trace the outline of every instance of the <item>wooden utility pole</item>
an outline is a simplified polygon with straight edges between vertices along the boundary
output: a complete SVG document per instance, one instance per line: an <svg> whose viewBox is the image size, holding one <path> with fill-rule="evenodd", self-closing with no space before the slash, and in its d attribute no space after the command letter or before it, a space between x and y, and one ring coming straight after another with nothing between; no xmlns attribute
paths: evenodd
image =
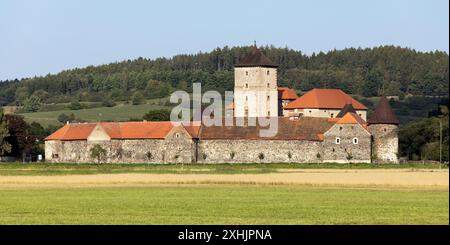
<svg viewBox="0 0 450 245"><path fill-rule="evenodd" d="M440 155L439 166L441 169L442 161L442 119L440 116L439 120L440 130L440 139L439 143L440 151Z"/></svg>

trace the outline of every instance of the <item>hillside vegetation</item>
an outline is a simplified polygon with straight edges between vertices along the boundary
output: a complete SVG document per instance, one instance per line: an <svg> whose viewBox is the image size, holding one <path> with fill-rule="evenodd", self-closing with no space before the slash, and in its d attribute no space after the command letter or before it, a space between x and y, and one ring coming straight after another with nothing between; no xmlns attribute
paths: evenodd
<svg viewBox="0 0 450 245"><path fill-rule="evenodd" d="M165 97L176 89L189 90L193 82L201 82L204 89L214 89L222 92L233 88L233 66L250 51L250 47L216 48L212 52L189 55L179 55L169 58L127 60L111 64L68 70L52 75L0 82L0 104L26 104L33 97L34 102L39 101L46 104L53 103L70 102L74 100L85 101L100 101L107 100L120 101L129 100L138 92L148 99ZM280 65L279 72L279 85L288 85L300 91L305 91L315 87L322 88L339 88L349 93L367 97L382 95L401 95L408 94L434 96L439 95L448 95L448 54L440 51L425 53L406 48L389 46L361 49L352 48L341 50L333 50L326 53L322 52L308 56L299 51L286 48L267 47L260 47L268 57Z"/></svg>

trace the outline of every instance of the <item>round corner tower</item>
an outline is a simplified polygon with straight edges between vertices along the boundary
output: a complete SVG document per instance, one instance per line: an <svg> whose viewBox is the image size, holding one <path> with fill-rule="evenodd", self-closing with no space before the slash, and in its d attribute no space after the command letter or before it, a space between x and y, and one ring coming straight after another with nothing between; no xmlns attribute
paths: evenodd
<svg viewBox="0 0 450 245"><path fill-rule="evenodd" d="M383 163L398 163L398 128L399 122L386 97L382 96L380 99L373 115L368 121L369 126L369 130L372 136L372 162Z"/></svg>

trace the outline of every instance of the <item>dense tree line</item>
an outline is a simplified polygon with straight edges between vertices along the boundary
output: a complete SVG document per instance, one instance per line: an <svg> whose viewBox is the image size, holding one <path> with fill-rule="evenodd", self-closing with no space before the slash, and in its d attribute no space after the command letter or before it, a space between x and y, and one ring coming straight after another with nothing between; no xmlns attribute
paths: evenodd
<svg viewBox="0 0 450 245"><path fill-rule="evenodd" d="M440 142L442 147L442 160L448 162L449 160L449 113L447 105L441 105L439 109L431 113L429 118L413 121L401 126L399 132L399 145L400 155L411 160L431 160L440 161ZM442 135L442 143L440 141Z"/></svg>
<svg viewBox="0 0 450 245"><path fill-rule="evenodd" d="M189 55L179 55L169 58L147 59L141 58L97 66L91 66L63 71L58 74L0 82L0 104L12 104L25 105L31 110L39 109L34 105L38 102L47 103L70 102L74 100L110 103L111 101L130 100L135 96L150 98L158 98L167 96L175 89L190 90L193 82L201 82L204 89L214 89L222 92L233 89L233 66L248 54L250 47L216 48L212 52ZM268 57L280 65L278 78L280 85L286 85L301 91L306 91L314 87L325 88L340 88L349 93L367 96L412 94L417 95L448 95L448 54L444 52L418 52L411 49L392 46L385 46L373 48L352 48L322 52L308 56L299 51L286 48L267 47L260 47ZM136 95L137 90L142 95Z"/></svg>

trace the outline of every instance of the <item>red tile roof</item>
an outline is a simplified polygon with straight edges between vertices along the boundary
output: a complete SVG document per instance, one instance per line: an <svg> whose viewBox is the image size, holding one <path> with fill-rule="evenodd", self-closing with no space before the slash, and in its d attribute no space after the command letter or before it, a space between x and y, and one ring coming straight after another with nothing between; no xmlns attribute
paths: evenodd
<svg viewBox="0 0 450 245"><path fill-rule="evenodd" d="M298 96L295 90L291 89L287 87L278 87L279 99L286 100L294 100L298 98Z"/></svg>
<svg viewBox="0 0 450 245"><path fill-rule="evenodd" d="M358 115L356 113L348 112L343 117L338 120L337 120L336 124L359 124L368 131L367 122Z"/></svg>
<svg viewBox="0 0 450 245"><path fill-rule="evenodd" d="M67 124L46 138L46 140L61 140L65 141L74 140L86 140L97 125L101 126L109 136L112 139L164 139L174 126L171 122L165 121L167 122L112 122L90 123L79 123ZM200 126L192 125L184 126L190 136L194 138L198 137L198 133Z"/></svg>
<svg viewBox="0 0 450 245"><path fill-rule="evenodd" d="M308 108L325 109L342 109L346 104L351 103L354 109L359 110L367 110L367 107L362 104L351 97L339 89L313 89L294 101L285 106L286 109L304 109Z"/></svg>
<svg viewBox="0 0 450 245"><path fill-rule="evenodd" d="M278 120L278 130L276 135L272 137L260 137L260 130L266 128L258 125L254 126L218 126L202 127L200 131L200 139L203 140L228 139L233 140L241 140L239 139L252 140L262 139L269 140L301 140L320 141L324 139L320 135L325 132L334 125L334 122L330 121L326 118L320 118L306 117L295 120L291 120L288 118L279 117Z"/></svg>

